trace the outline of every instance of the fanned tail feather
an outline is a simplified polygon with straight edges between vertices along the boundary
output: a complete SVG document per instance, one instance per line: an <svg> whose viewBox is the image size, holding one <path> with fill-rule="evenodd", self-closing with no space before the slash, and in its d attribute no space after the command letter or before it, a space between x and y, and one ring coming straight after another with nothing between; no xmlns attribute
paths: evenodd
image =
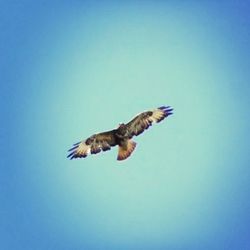
<svg viewBox="0 0 250 250"><path fill-rule="evenodd" d="M117 161L118 159L119 161L127 159L132 153L134 150L136 146L136 143L135 142L131 140L127 140L127 143L121 146L119 146L118 151Z"/></svg>

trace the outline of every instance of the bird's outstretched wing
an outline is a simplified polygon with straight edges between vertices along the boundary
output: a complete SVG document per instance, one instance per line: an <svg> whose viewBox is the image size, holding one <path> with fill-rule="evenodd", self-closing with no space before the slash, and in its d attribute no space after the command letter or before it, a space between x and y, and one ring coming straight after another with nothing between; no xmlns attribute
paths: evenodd
<svg viewBox="0 0 250 250"><path fill-rule="evenodd" d="M85 140L74 144L72 148L68 151L70 152L68 156L68 158L72 159L75 158L84 158L89 154L96 154L102 151L106 151L111 149L111 147L117 145L116 140L114 135L115 131L116 130L110 130L112 131L102 132L104 133L95 134Z"/></svg>
<svg viewBox="0 0 250 250"><path fill-rule="evenodd" d="M131 138L140 134L155 122L157 123L161 121L168 116L172 114L173 109L171 107L167 106L168 107L163 106L151 111L147 111L140 114L136 116L136 117L126 124L127 129L129 134L129 138Z"/></svg>

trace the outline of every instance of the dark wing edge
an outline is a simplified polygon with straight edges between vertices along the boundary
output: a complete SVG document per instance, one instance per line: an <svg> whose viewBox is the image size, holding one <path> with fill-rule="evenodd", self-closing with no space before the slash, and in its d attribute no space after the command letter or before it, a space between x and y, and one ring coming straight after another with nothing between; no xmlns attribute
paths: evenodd
<svg viewBox="0 0 250 250"><path fill-rule="evenodd" d="M163 120L170 115L174 114L173 113L173 108L172 108L169 106L162 106L152 111L147 111L142 113L138 115L128 123L126 125L129 132L129 138L132 138L133 136L137 136L139 135L147 129L154 123L158 123Z"/></svg>
<svg viewBox="0 0 250 250"><path fill-rule="evenodd" d="M96 154L102 151L106 151L112 149L110 148L117 145L114 134L115 130L110 130L112 131L102 132L104 133L95 134L83 141L73 144L72 148L68 150L71 153L66 157L71 159L78 158L84 158L88 156L86 155L92 154Z"/></svg>

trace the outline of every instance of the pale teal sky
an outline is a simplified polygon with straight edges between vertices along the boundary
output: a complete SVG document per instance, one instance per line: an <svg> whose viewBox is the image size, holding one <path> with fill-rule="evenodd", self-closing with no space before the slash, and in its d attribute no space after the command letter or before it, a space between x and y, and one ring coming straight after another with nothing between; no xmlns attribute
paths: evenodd
<svg viewBox="0 0 250 250"><path fill-rule="evenodd" d="M189 1L182 2L170 1L87 2L83 1L41 2L22 1L18 3L4 1L1 8L1 54L2 84L1 99L3 125L1 129L3 160L1 183L2 222L1 239L2 249L246 249L250 246L248 234L249 230L249 143L247 138L249 125L248 111L249 101L249 53L250 35L249 2L222 1L218 3ZM136 138L137 148L128 160L121 162L116 161L117 148L102 154L88 156L84 159L70 161L65 157L71 145L95 133L115 128L121 122L126 122L142 111L153 109L163 105L174 107L174 114Z"/></svg>

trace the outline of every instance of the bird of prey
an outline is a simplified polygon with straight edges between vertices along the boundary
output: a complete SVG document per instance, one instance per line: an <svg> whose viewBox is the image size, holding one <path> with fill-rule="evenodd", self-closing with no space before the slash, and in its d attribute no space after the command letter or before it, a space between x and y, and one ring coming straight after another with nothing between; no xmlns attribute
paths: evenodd
<svg viewBox="0 0 250 250"><path fill-rule="evenodd" d="M131 121L126 124L121 123L118 128L105 132L95 134L91 136L85 140L74 144L72 148L69 151L68 158L72 159L77 158L85 158L89 154L96 154L102 151L106 151L111 149L111 147L118 145L118 153L117 160L121 161L127 159L131 154L134 150L136 146L136 142L130 139L134 136L137 136L150 127L153 123L157 123L161 121L165 118L172 114L173 109L168 106L163 106L156 109L149 111L143 112L136 116Z"/></svg>

